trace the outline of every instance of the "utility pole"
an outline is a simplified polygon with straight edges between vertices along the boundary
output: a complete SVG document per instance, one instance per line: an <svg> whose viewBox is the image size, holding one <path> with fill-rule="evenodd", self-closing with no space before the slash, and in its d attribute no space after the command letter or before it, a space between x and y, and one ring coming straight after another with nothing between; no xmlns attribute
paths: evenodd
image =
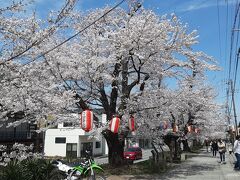
<svg viewBox="0 0 240 180"><path fill-rule="evenodd" d="M229 88L230 90L229 85L229 80L227 84L226 82L227 86L226 91L226 105L225 109L226 107L225 115L226 113L227 123L227 127L228 135L226 135L226 138L232 139L233 137L232 138L232 133L230 133L230 118L229 103Z"/></svg>
<svg viewBox="0 0 240 180"><path fill-rule="evenodd" d="M237 118L235 104L234 93L235 89L234 91L233 86L232 80L230 80L231 89L232 95L233 110L234 114L235 126L235 131L236 137L238 135L238 131Z"/></svg>
<svg viewBox="0 0 240 180"><path fill-rule="evenodd" d="M229 80L227 84L228 85L227 90L227 94L226 107L226 114L228 125L229 127L230 123L230 117L229 104Z"/></svg>

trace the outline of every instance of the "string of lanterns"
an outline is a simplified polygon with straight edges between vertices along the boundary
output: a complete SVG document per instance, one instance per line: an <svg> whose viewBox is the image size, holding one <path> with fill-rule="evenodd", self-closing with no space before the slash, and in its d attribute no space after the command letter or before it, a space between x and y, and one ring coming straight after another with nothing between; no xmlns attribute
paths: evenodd
<svg viewBox="0 0 240 180"><path fill-rule="evenodd" d="M90 110L85 110L81 113L80 118L80 127L86 132L88 132L92 130L93 126L93 112ZM109 123L109 130L115 134L117 134L120 126L120 118L117 116L116 116L112 118ZM167 121L164 121L160 122L160 129L166 130L167 129L172 128L172 131L176 133L177 132L179 131L178 127L176 123L171 123ZM129 129L131 132L135 132L136 130L136 124L135 119L133 115L130 115L130 117L128 121L128 125ZM189 133L193 133L194 132L198 134L200 133L200 129L199 128L195 128L193 125L189 125L188 124L187 129Z"/></svg>
<svg viewBox="0 0 240 180"><path fill-rule="evenodd" d="M86 110L82 112L80 116L80 126L84 131L88 132L92 130L93 124L93 112L90 110ZM118 116L111 118L109 125L109 130L115 134L117 134L120 126L120 118ZM131 115L129 120L128 121L128 125L131 132L134 132L136 130L135 119L133 115Z"/></svg>

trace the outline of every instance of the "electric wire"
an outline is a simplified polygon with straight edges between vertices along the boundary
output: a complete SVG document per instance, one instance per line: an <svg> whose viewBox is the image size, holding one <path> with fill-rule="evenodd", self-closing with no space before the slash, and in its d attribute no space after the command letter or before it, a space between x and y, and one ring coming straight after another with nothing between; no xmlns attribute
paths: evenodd
<svg viewBox="0 0 240 180"><path fill-rule="evenodd" d="M228 123L230 123L229 120L230 115L229 112L229 84L230 83L226 83L226 115L228 119ZM226 26L225 33L225 43L227 46L228 38L228 23L229 25L228 21L229 11L229 5L227 0L226 2L227 5L226 10L226 24L225 28ZM227 48L225 48L225 60L224 67L227 67ZM226 73L228 72L224 71L224 76L225 78L227 74ZM225 79L226 81L227 82L227 79Z"/></svg>
<svg viewBox="0 0 240 180"><path fill-rule="evenodd" d="M234 28L235 30L237 17L239 10L240 4L237 5L236 3L236 9L235 14L234 21L231 34L231 40L230 49L229 64L229 69L228 78L229 80L231 76L232 64L232 58L233 50L234 36L234 30L233 32Z"/></svg>
<svg viewBox="0 0 240 180"><path fill-rule="evenodd" d="M221 59L222 56L222 52L221 43L222 45L221 40L221 34L220 19L220 15L219 4L219 0L217 0L217 10L218 24L218 35L219 43L219 47L220 53L219 51L220 55L219 53Z"/></svg>
<svg viewBox="0 0 240 180"><path fill-rule="evenodd" d="M222 47L221 38L221 32L220 19L220 15L219 4L219 0L217 0L217 16L218 30L218 35L219 49L219 60L221 63L223 58L222 57L222 49L221 45ZM222 87L221 91L224 92L224 86L220 86Z"/></svg>
<svg viewBox="0 0 240 180"><path fill-rule="evenodd" d="M237 1L235 7L235 12L233 24L231 31L231 40L230 45L231 45L230 49L229 64L228 81L228 85L227 96L229 96L229 88L231 88L231 93L232 91L232 97L230 103L230 108L228 108L229 116L231 115L232 108L234 108L233 102L234 98L233 96L234 96L236 86L236 82L238 66L238 56L236 56L237 52L238 41L239 33L237 33L236 41L235 38L235 32L236 24L238 17L240 6L240 2ZM232 59L234 53L235 55L235 59L236 59L235 63L235 68L232 73L232 67L234 67L232 64L233 64ZM236 49L234 52L234 42L236 42ZM232 85L232 80L231 80L233 77L234 81L234 85ZM240 24L239 25L239 20L238 23L238 28ZM234 76L231 78L231 75ZM231 87L230 86L230 81L231 83ZM236 113L235 111L234 113ZM240 15L239 16L240 18Z"/></svg>
<svg viewBox="0 0 240 180"><path fill-rule="evenodd" d="M234 87L233 88L235 92L235 90L236 81L237 75L238 66L240 51L240 47L239 50L236 56L236 64L235 69L234 82Z"/></svg>
<svg viewBox="0 0 240 180"><path fill-rule="evenodd" d="M239 34L238 32L236 36L235 50L234 55L235 53L235 71L233 73L234 84L233 82L234 85L233 88L235 92L236 82L237 73L238 65L238 56L237 58L238 54L238 44L239 38ZM238 17L237 15L236 22L238 22L237 29L239 29L240 27L240 20L239 22L240 18L240 13ZM235 34L236 30L235 29L231 30L234 31ZM236 13L238 13L237 11ZM240 3L239 4L240 6Z"/></svg>
<svg viewBox="0 0 240 180"><path fill-rule="evenodd" d="M225 33L225 44L227 44L228 38L228 1L226 1L227 5L226 10L226 25L225 28L226 26ZM225 68L227 64L226 62L228 61L226 61L227 57L227 48L225 48ZM227 77L225 75L224 73L224 77ZM224 72L225 74L225 71Z"/></svg>
<svg viewBox="0 0 240 180"><path fill-rule="evenodd" d="M236 48L235 53L236 51L235 57L236 61L234 75L234 84L233 82L234 86L233 87L235 91L236 85L237 72L238 66L238 58L239 60L238 55L239 55L238 50L239 35L239 33L237 33L236 44ZM238 23L238 28L240 28L240 23Z"/></svg>
<svg viewBox="0 0 240 180"><path fill-rule="evenodd" d="M63 41L52 48L42 53L31 61L31 62L34 61L56 49L64 44L77 36L87 29L93 25L101 19L111 12L123 3L126 0L122 0L113 7L106 12L98 18L76 33ZM13 59L12 57L7 60L3 62L6 62ZM16 57L18 57L17 55Z"/></svg>
<svg viewBox="0 0 240 180"><path fill-rule="evenodd" d="M125 0L123 0L121 1L113 7L106 12L101 16L91 23L76 33L70 37L60 43L52 48L39 55L35 60L47 54L56 49L67 42L74 38L90 27L93 25L108 14L122 4Z"/></svg>

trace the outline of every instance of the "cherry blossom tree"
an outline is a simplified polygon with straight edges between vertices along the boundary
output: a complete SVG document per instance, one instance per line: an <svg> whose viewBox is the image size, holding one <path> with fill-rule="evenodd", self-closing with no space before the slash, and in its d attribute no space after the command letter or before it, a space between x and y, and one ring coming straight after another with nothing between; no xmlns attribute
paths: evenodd
<svg viewBox="0 0 240 180"><path fill-rule="evenodd" d="M173 89L166 88L162 88L152 91L151 93L145 94L138 98L129 102L128 106L130 111L139 112L137 117L138 123L144 125L145 128L141 128L141 131L138 131L137 135L146 137L146 134L149 134L147 136L155 138L160 137L164 137L170 132L172 133L174 125L178 126L178 135L185 139L184 144L186 150L190 150L187 143L187 139L198 136L198 139L206 138L206 136L212 136L208 133L211 129L211 132L216 132L216 127L221 124L223 125L224 123L223 119L218 117L219 111L220 113L222 107L215 103L214 98L217 96L213 88L202 81L199 80L194 82L191 79L191 85L194 85L191 89L189 85L189 80L183 80L179 82L179 86ZM201 133L197 132L189 132L187 127L192 125L195 129L199 129ZM168 129L164 129L162 126L163 122L168 122ZM153 131L149 131L150 128Z"/></svg>
<svg viewBox="0 0 240 180"><path fill-rule="evenodd" d="M203 112L211 105L211 100L206 100L213 95L204 94L208 90L197 86L196 74L204 75L205 71L216 69L213 59L202 52L193 51L192 46L198 43L196 31L189 32L187 25L183 24L174 14L161 16L157 16L154 12L141 8L138 3L128 11L118 8L100 20L98 16L110 11L109 7L91 11L83 15L71 14L71 20L66 24L62 22L58 25L58 21L54 23L54 33L51 26L35 34L36 29L30 33L27 45L22 42L22 38L16 40L20 44L18 49L8 48L1 61L1 92L2 98L0 102L1 106L1 116L6 117L9 110L15 111L24 111L28 116L36 115L43 116L49 114L58 114L78 108L82 110L96 108L102 108L106 114L108 122L116 115L121 118L121 127L116 134L110 131L107 125L99 127L97 131L102 133L108 143L109 151L109 163L114 164L121 164L123 159L124 138L128 135L127 121L132 113L134 114L139 124L147 124L153 127L159 124L160 118L176 117L190 113L196 121L202 119ZM90 26L76 38L43 55L36 62L36 57L43 52L56 46L65 38L66 34L62 32L55 32L58 28L71 26L72 30L77 32L97 19L99 20ZM181 83L176 90L164 85L164 81L172 81ZM26 22L24 29L29 29ZM37 35L35 43L33 36ZM9 44L14 43L11 38Z"/></svg>
<svg viewBox="0 0 240 180"><path fill-rule="evenodd" d="M204 70L215 70L216 66L212 64L214 60L201 52L194 52L191 47L197 43L197 36L196 31L188 32L188 28L173 14L169 16L157 16L154 12L143 9L132 11L132 13L128 13L124 10L119 8L90 27L71 43L67 43L58 48L58 52L52 52L47 55L45 65L49 67L59 81L66 90L74 92L78 107L84 110L90 108L102 107L107 115L108 122L113 116L118 115L122 121L122 127L117 134L112 133L108 128L103 129L102 133L107 141L109 149L109 162L113 164L121 163L124 145L123 138L127 135L127 131L124 127L129 117L126 113L138 113L138 110L131 112L128 107L128 102L135 99L139 106L143 108L150 104L146 97L156 102L156 95L162 102L162 108L174 109L174 100L171 96L172 92L166 88L161 88L161 83L165 78L174 79L181 79L187 76L186 72L194 70L194 63ZM94 19L108 10L108 8L95 10L90 12L73 26L77 31L84 24L88 24ZM154 117L144 120L154 124ZM189 106L186 101L186 106ZM155 118L156 122L159 119ZM194 93L190 96L193 97ZM140 101L142 97L143 101ZM178 102L180 108L180 103Z"/></svg>
<svg viewBox="0 0 240 180"><path fill-rule="evenodd" d="M42 20L37 18L34 12L30 12L29 6L31 5L31 1L25 0L19 0L5 7L0 7L0 25L1 29L0 34L1 43L0 47L1 51L0 62L0 86L1 90L0 93L1 97L0 104L0 117L2 121L11 116L15 116L15 113L22 112L26 116L39 113L39 109L43 106L40 102L47 102L43 99L49 98L48 96L44 96L45 92L51 88L43 88L49 86L49 84L39 84L41 74L37 77L35 73L39 73L31 69L31 63L35 61L43 53L50 47L45 45L54 34L66 31L70 24L71 20L69 17L73 10L76 0L66 0L62 8L57 12L51 12L46 20ZM29 78L35 78L33 77L39 78L38 80L33 80L29 81ZM38 68L37 61L35 67ZM61 98L65 95L61 94ZM44 72L40 73L44 74Z"/></svg>

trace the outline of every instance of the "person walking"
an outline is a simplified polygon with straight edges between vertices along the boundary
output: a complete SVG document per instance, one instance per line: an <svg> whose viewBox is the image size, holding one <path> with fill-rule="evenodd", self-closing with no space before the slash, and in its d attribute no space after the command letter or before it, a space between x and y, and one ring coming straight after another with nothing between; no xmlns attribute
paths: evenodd
<svg viewBox="0 0 240 180"><path fill-rule="evenodd" d="M229 141L228 146L228 151L230 155L233 151L233 145L231 141Z"/></svg>
<svg viewBox="0 0 240 180"><path fill-rule="evenodd" d="M208 152L209 143L208 139L205 139L206 152L207 151Z"/></svg>
<svg viewBox="0 0 240 180"><path fill-rule="evenodd" d="M218 145L216 140L215 139L212 143L211 147L213 155L213 157L216 157L216 154L218 150Z"/></svg>
<svg viewBox="0 0 240 180"><path fill-rule="evenodd" d="M236 136L236 139L234 143L234 148L233 146L234 151L237 161L235 164L234 169L236 170L240 170L240 136L238 136L240 135Z"/></svg>
<svg viewBox="0 0 240 180"><path fill-rule="evenodd" d="M212 152L212 145L213 141L211 140L209 144L210 146L210 152Z"/></svg>
<svg viewBox="0 0 240 180"><path fill-rule="evenodd" d="M219 139L218 144L217 142L218 148L218 149L220 156L220 162L221 164L225 164L225 156L226 148L225 144L222 139Z"/></svg>

